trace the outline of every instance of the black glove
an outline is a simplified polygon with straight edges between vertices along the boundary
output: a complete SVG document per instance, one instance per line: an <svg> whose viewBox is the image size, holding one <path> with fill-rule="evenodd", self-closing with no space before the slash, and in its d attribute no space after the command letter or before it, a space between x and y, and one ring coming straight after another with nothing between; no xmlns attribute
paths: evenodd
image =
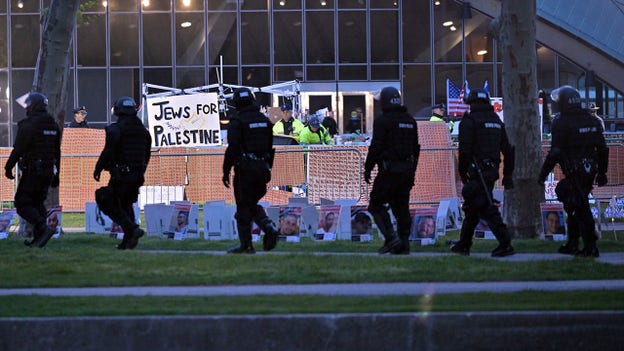
<svg viewBox="0 0 624 351"><path fill-rule="evenodd" d="M469 177L467 173L465 174L460 174L460 178L462 182L462 184L466 185L469 181Z"/></svg>
<svg viewBox="0 0 624 351"><path fill-rule="evenodd" d="M599 173L596 177L596 184L600 187L604 186L609 182L605 173Z"/></svg>
<svg viewBox="0 0 624 351"><path fill-rule="evenodd" d="M513 180L512 178L508 176L509 177L503 177L502 184L503 185L505 190L509 190L514 188Z"/></svg>
<svg viewBox="0 0 624 351"><path fill-rule="evenodd" d="M5 174L6 178L10 179L11 180L15 179L15 177L14 177L12 168L5 168Z"/></svg>
<svg viewBox="0 0 624 351"><path fill-rule="evenodd" d="M366 170L364 173L364 179L367 184L370 184L371 180L371 172L370 170Z"/></svg>
<svg viewBox="0 0 624 351"><path fill-rule="evenodd" d="M93 177L98 183L100 180L101 171L95 170L93 174Z"/></svg>
<svg viewBox="0 0 624 351"><path fill-rule="evenodd" d="M222 178L223 185L227 188L231 187L230 186L230 175L228 174L224 174Z"/></svg>
<svg viewBox="0 0 624 351"><path fill-rule="evenodd" d="M538 177L537 184L543 187L544 187L547 176L548 178L548 173L544 174L545 173L540 172L540 175Z"/></svg>
<svg viewBox="0 0 624 351"><path fill-rule="evenodd" d="M59 186L60 182L60 178L58 174L56 175L54 175L51 181L50 187L51 186L53 188L57 188Z"/></svg>

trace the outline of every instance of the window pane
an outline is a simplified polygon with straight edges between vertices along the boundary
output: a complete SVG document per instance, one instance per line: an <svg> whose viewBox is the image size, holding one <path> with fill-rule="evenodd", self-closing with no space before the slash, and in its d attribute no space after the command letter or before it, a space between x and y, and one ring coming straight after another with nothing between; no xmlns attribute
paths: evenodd
<svg viewBox="0 0 624 351"><path fill-rule="evenodd" d="M12 76L11 87L12 111L13 111L12 118L12 122L16 123L21 120L25 117L25 113L24 108L19 105L15 100L19 97L30 92L34 78L34 69L29 69L25 70L14 70L11 72Z"/></svg>
<svg viewBox="0 0 624 351"><path fill-rule="evenodd" d="M265 86L270 84L270 67L242 67L242 85L246 86L259 87Z"/></svg>
<svg viewBox="0 0 624 351"><path fill-rule="evenodd" d="M169 68L152 68L148 69L144 69L144 82L147 83L169 87L172 87L172 70Z"/></svg>
<svg viewBox="0 0 624 351"><path fill-rule="evenodd" d="M334 7L334 0L318 1L320 0L306 0L305 3L306 9L333 9Z"/></svg>
<svg viewBox="0 0 624 351"><path fill-rule="evenodd" d="M371 11L371 62L398 62L398 11Z"/></svg>
<svg viewBox="0 0 624 351"><path fill-rule="evenodd" d="M303 80L303 67L299 65L297 66L275 66L274 75L274 82L297 80Z"/></svg>
<svg viewBox="0 0 624 351"><path fill-rule="evenodd" d="M238 78L238 71L236 67L224 67L223 70L222 83L226 84L240 85ZM219 81L217 77L217 72L220 68L217 66L209 66L209 84L217 83ZM219 76L221 73L219 70Z"/></svg>
<svg viewBox="0 0 624 351"><path fill-rule="evenodd" d="M495 96L494 93L497 93L493 88L494 85L492 80L494 65L485 63L487 64L466 64L466 78L469 84L469 88L483 88L485 81L488 81L488 88L492 96Z"/></svg>
<svg viewBox="0 0 624 351"><path fill-rule="evenodd" d="M143 53L144 65L151 66L160 66L171 65L172 61L171 45L172 41L171 36L171 18L170 14L164 14L158 13L156 14L148 14L143 16Z"/></svg>
<svg viewBox="0 0 624 351"><path fill-rule="evenodd" d="M245 0L241 1L240 0L241 10L267 10L268 8L268 1L264 0L258 0L252 1L250 0L244 1Z"/></svg>
<svg viewBox="0 0 624 351"><path fill-rule="evenodd" d="M371 80L399 80L399 69L398 65L371 65Z"/></svg>
<svg viewBox="0 0 624 351"><path fill-rule="evenodd" d="M426 110L419 114L423 115L414 117L422 117L428 120L431 115L430 109L425 109L431 106L433 102L446 104L446 100L438 101L431 101L431 66L427 65L411 65L409 66L405 66L403 70L404 77L403 84L404 96L403 94L404 105L408 107L410 113L414 115L420 110L424 109Z"/></svg>
<svg viewBox="0 0 624 351"><path fill-rule="evenodd" d="M429 12L429 3L422 1L403 1L403 19L402 23L403 37L403 48L404 60L407 62L431 62L430 51L430 28L429 23L430 19Z"/></svg>
<svg viewBox="0 0 624 351"><path fill-rule="evenodd" d="M335 68L333 65L329 66L321 66L307 65L307 75L306 80L309 81L335 80Z"/></svg>
<svg viewBox="0 0 624 351"><path fill-rule="evenodd" d="M34 67L36 63L39 51L40 37L39 15L20 15L20 16L11 16L12 25L11 36L13 43L11 57L13 67Z"/></svg>
<svg viewBox="0 0 624 351"><path fill-rule="evenodd" d="M5 10L7 10L6 1L0 1L0 13L4 13L8 12Z"/></svg>
<svg viewBox="0 0 624 351"><path fill-rule="evenodd" d="M150 11L170 11L171 9L171 0L142 0L141 2L143 11L145 12Z"/></svg>
<svg viewBox="0 0 624 351"><path fill-rule="evenodd" d="M209 32L208 36L209 54L209 63L217 65L219 64L219 57L223 55L223 60L224 64L233 64L237 63L237 48L236 13L209 13L208 18L208 28ZM208 2L210 7L212 2Z"/></svg>
<svg viewBox="0 0 624 351"><path fill-rule="evenodd" d="M269 63L269 30L268 17L267 13L241 13L241 46L242 64L256 64Z"/></svg>
<svg viewBox="0 0 624 351"><path fill-rule="evenodd" d="M366 33L366 19L364 11L343 11L338 13L339 27L338 31L339 35L339 63L367 63L366 55L367 51L366 42L366 36L363 34Z"/></svg>
<svg viewBox="0 0 624 351"><path fill-rule="evenodd" d="M136 12L138 11L138 7L137 0L115 0L111 1L107 1L110 11L125 11Z"/></svg>
<svg viewBox="0 0 624 351"><path fill-rule="evenodd" d="M339 71L339 80L367 80L367 66L340 66Z"/></svg>
<svg viewBox="0 0 624 351"><path fill-rule="evenodd" d="M274 45L275 55L274 59L276 64L300 63L303 61L302 50L302 33L301 12L276 12L274 15Z"/></svg>
<svg viewBox="0 0 624 351"><path fill-rule="evenodd" d="M134 98L137 103L140 103L141 91L141 85L139 79L139 68L129 69L124 68L122 69L110 69L110 104L111 106L119 98L123 96L128 96ZM108 114L110 114L110 105L108 109Z"/></svg>
<svg viewBox="0 0 624 351"><path fill-rule="evenodd" d="M0 67L8 67L8 55L7 46L8 38L7 34L8 32L7 23L7 19L5 15L1 15L0 18Z"/></svg>
<svg viewBox="0 0 624 351"><path fill-rule="evenodd" d="M583 90L580 81L583 76L584 78L584 72L581 68L567 60L561 57L558 57L559 65L559 86L566 85L570 85L577 89ZM584 91L580 92L583 93Z"/></svg>
<svg viewBox="0 0 624 351"><path fill-rule="evenodd" d="M9 122L9 108L8 101L9 96L8 83L8 71L0 71L0 124L4 124ZM0 130L6 129L9 127L5 125L0 125ZM0 143L0 146L5 146L4 144Z"/></svg>
<svg viewBox="0 0 624 351"><path fill-rule="evenodd" d="M366 1L364 0L337 0L338 6L339 9L352 8L365 8L366 6Z"/></svg>
<svg viewBox="0 0 624 351"><path fill-rule="evenodd" d="M549 91L555 88L556 83L555 72L555 64L556 58L555 53L551 50L545 47L538 45L537 50L537 70L538 88L547 90Z"/></svg>
<svg viewBox="0 0 624 351"><path fill-rule="evenodd" d="M40 8L39 5L39 1L35 1L31 0L30 1L24 0L20 5L18 1L12 0L11 3L11 12L14 13L39 13Z"/></svg>
<svg viewBox="0 0 624 351"><path fill-rule="evenodd" d="M175 7L176 11L202 11L204 8L204 1L202 0L175 0Z"/></svg>
<svg viewBox="0 0 624 351"><path fill-rule="evenodd" d="M321 12L306 12L306 45L307 43L306 51L307 64L330 63L335 63L334 44L333 12L325 11Z"/></svg>
<svg viewBox="0 0 624 351"><path fill-rule="evenodd" d="M176 83L175 87L184 89L187 88L197 87L207 85L205 84L204 75L205 71L203 67L201 68L178 68L176 71Z"/></svg>
<svg viewBox="0 0 624 351"><path fill-rule="evenodd" d="M434 7L434 22L433 26L435 40L434 43L434 56L436 61L449 61L462 62L462 21L460 15L461 6L453 2L446 1Z"/></svg>
<svg viewBox="0 0 624 351"><path fill-rule="evenodd" d="M397 8L398 10L398 1L394 0L370 0L371 8ZM407 1L403 0L403 6L410 2L419 2L417 1ZM422 4L425 1L421 1ZM356 1L361 2L361 0Z"/></svg>
<svg viewBox="0 0 624 351"><path fill-rule="evenodd" d="M106 82L106 69L78 69L78 85L80 89L77 96L79 104L86 106L89 112L88 117L88 123L90 124L98 122L107 122L110 111L110 106L107 105ZM69 118L67 122L71 121Z"/></svg>
<svg viewBox="0 0 624 351"><path fill-rule="evenodd" d="M176 59L177 65L204 65L205 38L203 19L203 14L199 13L180 13L176 15Z"/></svg>
<svg viewBox="0 0 624 351"><path fill-rule="evenodd" d="M112 66L137 66L139 63L139 57L138 52L139 48L138 33L138 16L135 14L110 14L110 61Z"/></svg>
<svg viewBox="0 0 624 351"><path fill-rule="evenodd" d="M79 10L83 12L83 13L92 12L106 12L106 5L105 7L102 1L93 1L85 2L83 1L80 5L80 6Z"/></svg>
<svg viewBox="0 0 624 351"><path fill-rule="evenodd" d="M106 66L106 45L104 38L106 37L105 16L104 14L84 14L81 21L77 24L78 62L78 66Z"/></svg>
<svg viewBox="0 0 624 351"><path fill-rule="evenodd" d="M218 11L231 10L235 10L237 9L237 5L236 1L228 0L211 0L209 1L208 2L208 9L211 10Z"/></svg>
<svg viewBox="0 0 624 351"><path fill-rule="evenodd" d="M464 20L465 29L466 62L491 62L493 58L493 48L492 50L493 42L492 38L488 33L488 26L491 21L491 19L486 16L481 14L476 11L472 11L472 18Z"/></svg>
<svg viewBox="0 0 624 351"><path fill-rule="evenodd" d="M289 1L281 0L272 0L273 4L273 9L278 11L281 10L286 10L301 9L301 0L287 0ZM257 2L260 3L260 1Z"/></svg>

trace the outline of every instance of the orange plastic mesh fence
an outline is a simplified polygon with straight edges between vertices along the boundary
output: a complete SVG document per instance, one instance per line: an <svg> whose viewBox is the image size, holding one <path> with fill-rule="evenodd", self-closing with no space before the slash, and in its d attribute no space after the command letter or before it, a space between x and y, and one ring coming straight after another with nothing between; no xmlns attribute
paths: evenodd
<svg viewBox="0 0 624 351"><path fill-rule="evenodd" d="M334 146L330 147L312 146L308 149L298 146L278 146L269 189L263 200L273 204L286 204L293 193L283 190L285 186L306 186L310 203L320 203L320 199L357 199L360 204L367 204L370 188L363 180L363 169L368 147L364 146ZM183 186L186 200L201 204L207 201L222 200L233 203L232 189L225 188L221 182L224 147L203 149L172 148L154 151L146 174L146 186ZM457 172L457 149L451 145L448 131L443 123L431 122L419 122L419 136L422 149L415 177L415 184L410 195L410 202L414 204L434 204L447 197L457 197L461 192L461 184ZM103 171L100 183L93 181L93 169L104 144L105 134L102 129L66 129L63 135L61 168L60 201L65 211L83 211L86 202L93 202L95 189L108 183L108 173ZM610 161L608 173L609 186L594 189L594 196L601 198L624 195L624 144L610 145ZM13 181L0 176L0 200L4 203L13 201L15 186ZM0 160L5 163L12 148L0 148ZM557 166L554 179L561 179L562 175ZM548 149L547 144L544 148L544 157Z"/></svg>

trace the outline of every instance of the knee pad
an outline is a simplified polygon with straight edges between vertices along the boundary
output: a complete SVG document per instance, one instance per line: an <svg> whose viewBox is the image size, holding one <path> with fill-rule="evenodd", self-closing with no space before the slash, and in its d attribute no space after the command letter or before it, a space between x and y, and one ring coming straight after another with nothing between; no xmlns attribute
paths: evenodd
<svg viewBox="0 0 624 351"><path fill-rule="evenodd" d="M109 186L105 186L100 188L95 191L95 196L96 202L100 210L106 214L110 213L114 206L114 194L112 190Z"/></svg>

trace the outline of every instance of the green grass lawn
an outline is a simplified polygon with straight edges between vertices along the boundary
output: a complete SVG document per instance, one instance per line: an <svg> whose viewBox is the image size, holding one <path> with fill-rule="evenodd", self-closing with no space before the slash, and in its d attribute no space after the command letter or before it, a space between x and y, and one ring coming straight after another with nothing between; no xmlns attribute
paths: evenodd
<svg viewBox="0 0 624 351"><path fill-rule="evenodd" d="M182 286L260 284L303 284L326 283L397 282L542 281L601 279L624 279L624 267L586 259L555 260L518 262L451 255L409 256L382 256L374 254L382 242L378 239L373 243L333 242L314 242L305 238L299 243L279 243L276 249L268 254L246 255L223 255L206 252L225 252L236 241L208 241L201 239L176 241L154 237L144 237L135 251L119 251L113 248L118 240L99 234L75 233L52 239L44 249L28 249L14 233L0 244L0 288L127 286ZM534 292L503 294L438 294L433 296L348 297L294 296L210 297L74 297L0 296L0 316L117 315L184 314L371 312L465 311L494 310L624 309L622 292L588 291L584 292ZM538 240L515 240L514 244L518 253L554 253L561 243ZM437 244L413 248L412 252L449 253L445 240L456 239L458 234L455 230ZM611 233L605 233L599 244L601 252L624 251L624 241L616 241ZM496 245L495 241L477 240L472 252L489 253ZM368 253L363 255L329 253Z"/></svg>

